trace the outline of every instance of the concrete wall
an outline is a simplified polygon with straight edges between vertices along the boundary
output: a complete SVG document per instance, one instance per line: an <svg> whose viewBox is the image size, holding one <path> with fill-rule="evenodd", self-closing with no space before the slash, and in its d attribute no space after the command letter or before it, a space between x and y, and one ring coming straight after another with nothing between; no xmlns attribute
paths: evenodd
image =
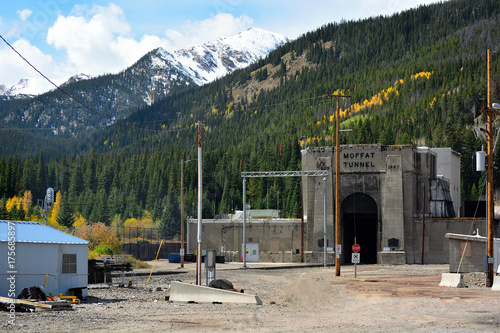
<svg viewBox="0 0 500 333"><path fill-rule="evenodd" d="M259 260L265 262L281 262L300 261L301 235L301 219L248 219L246 229L247 243L255 243L259 244ZM243 241L243 227L242 220L202 220L202 250L215 249L219 255L225 255L227 261L240 261L242 257L241 254L241 248ZM187 225L188 233L187 242L187 253L193 253L196 251L197 241L197 221L189 219ZM305 222L304 227L304 238L307 238L307 225Z"/></svg>
<svg viewBox="0 0 500 333"><path fill-rule="evenodd" d="M16 261L16 278L15 289L16 297L23 288L34 286L43 286L47 272L49 275L46 282L45 289L46 293L58 294L63 293L66 295L70 294L69 289L77 287L87 287L88 271L87 259L88 245L60 244L20 243L16 243L15 257ZM62 274L62 254L77 254L77 274ZM7 266L7 259L0 261L0 296L7 297L9 288L7 277L11 275ZM7 243L3 241L0 245L0 253L7 253ZM83 289L83 297L87 296L87 289Z"/></svg>
<svg viewBox="0 0 500 333"><path fill-rule="evenodd" d="M447 234L447 238L449 241L450 273L484 272L484 258L486 250L487 237L452 236L457 234Z"/></svg>
<svg viewBox="0 0 500 333"><path fill-rule="evenodd" d="M262 220L249 220L247 227L247 243L259 243L259 262L300 262L301 221L297 219L276 219ZM477 229L482 233L486 230L486 221L482 219L461 218L443 219L437 219L425 218L424 264L453 264L450 255L454 256L450 249L449 238L444 237L447 233L468 234ZM242 227L242 221L220 220L203 220L202 249L215 249L218 255L224 254L227 261L241 261ZM377 256L379 263L394 264L422 264L422 218L412 219L408 224L412 229L411 243L407 241L404 251L397 249L390 251L378 251ZM194 253L196 246L196 235L197 225L196 220L188 220L188 242L187 253ZM323 263L323 249L319 251L304 251L304 261L312 263ZM327 252L327 264L334 264L334 252ZM500 238L498 222L495 222L495 236ZM304 234L307 240L307 224L304 224ZM480 256L484 256L484 248L479 248ZM344 254L350 256L352 250L346 249ZM474 258L476 265L478 259ZM482 261L478 264L482 266Z"/></svg>
<svg viewBox="0 0 500 333"><path fill-rule="evenodd" d="M447 233L451 233L469 235L476 229L485 230L487 222L483 219L452 218L450 219L425 219L425 225L424 248L424 264L434 264L451 263L450 258L450 249L449 238L444 237ZM422 219L417 219L413 221L414 227L414 246L410 249L407 248L407 263L422 264Z"/></svg>
<svg viewBox="0 0 500 333"><path fill-rule="evenodd" d="M485 259L487 252L487 237L479 236L474 236L451 233L446 234L446 238L449 239L450 272L453 273L480 272L484 272L485 268ZM494 248L493 255L494 259L494 271L497 272L500 265L500 238L493 238Z"/></svg>

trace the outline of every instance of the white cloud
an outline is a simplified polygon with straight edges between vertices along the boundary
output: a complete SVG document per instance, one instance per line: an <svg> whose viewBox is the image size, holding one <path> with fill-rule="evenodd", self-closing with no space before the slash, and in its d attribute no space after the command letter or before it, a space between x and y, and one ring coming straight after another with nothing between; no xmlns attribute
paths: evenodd
<svg viewBox="0 0 500 333"><path fill-rule="evenodd" d="M18 14L22 21L25 21L31 16L32 12L32 11L28 9L23 9L25 10L17 10L17 14Z"/></svg>
<svg viewBox="0 0 500 333"><path fill-rule="evenodd" d="M58 50L65 51L67 58L65 68L70 75L81 72L92 75L97 75L105 73L115 73L131 65L147 52L160 46L169 51L190 47L223 36L231 36L252 26L253 20L245 15L236 18L230 14L216 14L205 20L184 23L178 30L168 30L164 38L153 35L144 35L138 40L134 39L122 8L110 3L107 7L95 6L90 9L79 6L74 8L72 14L65 16L59 15L53 26L48 29L47 42Z"/></svg>
<svg viewBox="0 0 500 333"><path fill-rule="evenodd" d="M66 17L59 15L53 26L49 28L47 35L47 42L59 50L65 50L67 57L67 69L93 75L116 72L122 69L131 62L130 60L142 46L130 38L131 29L125 18L123 10L112 3L108 7L94 6L90 12L94 15L88 19L82 16L70 15Z"/></svg>
<svg viewBox="0 0 500 333"><path fill-rule="evenodd" d="M9 84L16 84L20 79L32 77L37 78L42 78L39 74L23 60L8 46L2 46L0 49L0 71L2 74L2 83ZM43 73L47 73L51 77L55 78L57 84L62 82L56 79L61 76L60 70L50 55L43 54L40 49L32 45L26 39L20 39L12 43L12 46L25 58Z"/></svg>
<svg viewBox="0 0 500 333"><path fill-rule="evenodd" d="M205 20L192 22L190 21L186 22L183 26L175 30L167 30L166 35L173 49L187 48L193 46L222 37L235 35L242 31L252 27L253 19L245 15L241 15L240 17L235 17L231 14L227 13L220 13Z"/></svg>

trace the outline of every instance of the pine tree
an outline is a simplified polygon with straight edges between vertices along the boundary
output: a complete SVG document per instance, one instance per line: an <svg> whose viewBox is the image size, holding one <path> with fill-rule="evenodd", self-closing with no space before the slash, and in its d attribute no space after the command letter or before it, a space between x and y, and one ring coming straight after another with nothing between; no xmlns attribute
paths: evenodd
<svg viewBox="0 0 500 333"><path fill-rule="evenodd" d="M9 215L9 214L6 208L4 203L1 200L0 203L0 219L3 220L8 219Z"/></svg>
<svg viewBox="0 0 500 333"><path fill-rule="evenodd" d="M68 228L72 227L75 221L75 218L71 210L71 208L69 204L67 199L63 198L62 197L60 208L56 220L59 225L64 226Z"/></svg>
<svg viewBox="0 0 500 333"><path fill-rule="evenodd" d="M40 151L39 157L38 159L38 163L36 167L36 185L34 197L38 199L38 198L42 199L46 197L45 196L47 185L47 171L44 158L43 151Z"/></svg>

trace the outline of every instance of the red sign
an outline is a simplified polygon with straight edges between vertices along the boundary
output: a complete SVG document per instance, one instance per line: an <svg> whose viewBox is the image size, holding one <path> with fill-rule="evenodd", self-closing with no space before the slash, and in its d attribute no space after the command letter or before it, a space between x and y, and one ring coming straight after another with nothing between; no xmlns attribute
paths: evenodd
<svg viewBox="0 0 500 333"><path fill-rule="evenodd" d="M352 247L352 251L356 253L360 251L360 245L358 244L354 244Z"/></svg>

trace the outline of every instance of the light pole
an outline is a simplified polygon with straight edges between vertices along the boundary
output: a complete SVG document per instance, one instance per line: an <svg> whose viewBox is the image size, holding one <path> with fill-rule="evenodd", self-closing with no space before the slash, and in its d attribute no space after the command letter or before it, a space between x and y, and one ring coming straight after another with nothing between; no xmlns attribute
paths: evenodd
<svg viewBox="0 0 500 333"><path fill-rule="evenodd" d="M243 264L243 268L247 268L246 261L246 178L243 178L243 245L242 252Z"/></svg>
<svg viewBox="0 0 500 333"><path fill-rule="evenodd" d="M183 173L184 168L184 164L191 161L195 161L198 159L192 159L190 160L186 160L188 161L181 160L181 239L180 258L180 262L181 260L180 267L183 268L184 266L184 257L185 253L184 244L184 192L183 185L184 171Z"/></svg>
<svg viewBox="0 0 500 333"><path fill-rule="evenodd" d="M196 285L201 285L201 247L202 225L202 134L202 123L198 121L198 208L197 231L197 259L196 276L197 274L196 281Z"/></svg>

